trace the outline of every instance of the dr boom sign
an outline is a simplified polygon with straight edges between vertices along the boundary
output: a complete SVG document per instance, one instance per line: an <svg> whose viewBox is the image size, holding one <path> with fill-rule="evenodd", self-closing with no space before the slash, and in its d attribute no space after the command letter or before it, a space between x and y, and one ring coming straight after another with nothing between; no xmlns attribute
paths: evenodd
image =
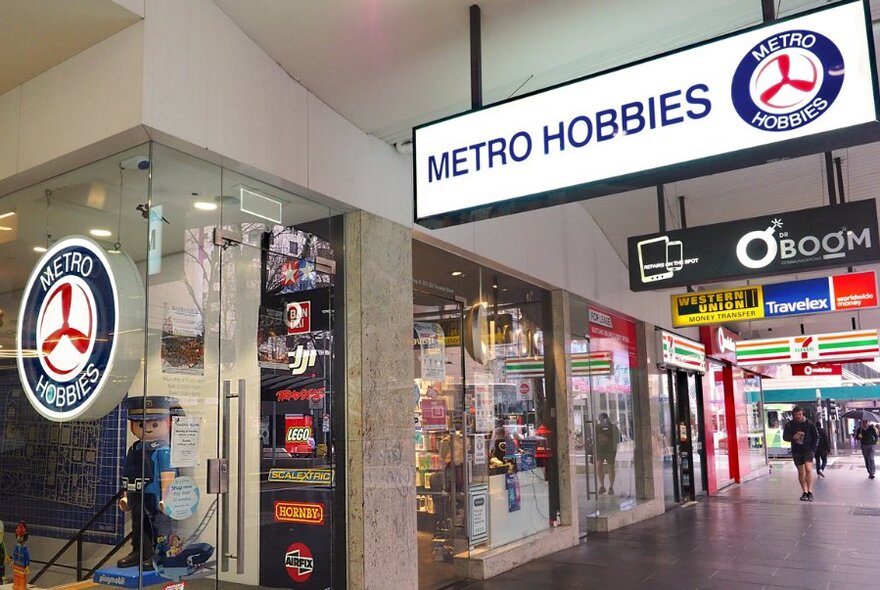
<svg viewBox="0 0 880 590"><path fill-rule="evenodd" d="M71 236L60 241L41 257L24 287L18 322L17 362L20 379L29 402L43 417L54 421L100 419L123 400L139 366L143 350L144 297L142 284L135 263L124 252L109 253L91 239Z"/></svg>
<svg viewBox="0 0 880 590"><path fill-rule="evenodd" d="M880 258L876 205L873 199L845 204L790 212L629 238L628 247L630 286L634 291L675 287L735 279L804 271L876 261Z"/></svg>
<svg viewBox="0 0 880 590"><path fill-rule="evenodd" d="M757 164L773 158L806 154L875 140L878 133L872 42L867 6L861 2L847 2L797 17L754 28L734 35L415 128L414 137L415 221L428 227L439 227L577 200ZM788 142L814 135L821 142ZM701 160L700 166L681 166Z"/></svg>

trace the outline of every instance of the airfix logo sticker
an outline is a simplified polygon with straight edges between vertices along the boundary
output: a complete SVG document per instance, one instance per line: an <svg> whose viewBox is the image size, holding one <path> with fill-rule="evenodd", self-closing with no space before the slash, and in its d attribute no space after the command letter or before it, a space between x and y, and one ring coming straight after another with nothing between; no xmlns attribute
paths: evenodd
<svg viewBox="0 0 880 590"><path fill-rule="evenodd" d="M310 325L311 309L310 302L288 302L286 309L285 320L288 330L288 335L308 334L311 330Z"/></svg>
<svg viewBox="0 0 880 590"><path fill-rule="evenodd" d="M808 124L825 113L838 97L844 81L844 61L840 50L830 39L821 34L807 30L791 30L768 37L755 46L743 57L734 75L732 85L732 98L735 109L743 120L757 129L776 132L793 130Z"/></svg>
<svg viewBox="0 0 880 590"><path fill-rule="evenodd" d="M274 504L274 517L277 522L281 522L296 523L310 525L324 525L325 521L324 512L324 505L320 503L316 503L276 501Z"/></svg>
<svg viewBox="0 0 880 590"><path fill-rule="evenodd" d="M101 246L87 238L73 237L60 241L41 257L24 288L18 324L18 367L20 379L30 402L39 413L50 420L96 419L102 417L120 402L126 393L136 370L131 361L140 359L140 352L132 348L143 317L142 289L136 267L128 256L121 253L107 254ZM123 301L126 307L126 314L119 313Z"/></svg>
<svg viewBox="0 0 880 590"><path fill-rule="evenodd" d="M305 544L296 542L290 545L287 550L284 557L284 563L288 574L293 581L299 583L304 583L311 577L314 567L314 560L311 551Z"/></svg>
<svg viewBox="0 0 880 590"><path fill-rule="evenodd" d="M269 472L268 481L273 482L282 482L298 484L327 485L332 485L334 481L334 473L332 469L295 469L273 468Z"/></svg>

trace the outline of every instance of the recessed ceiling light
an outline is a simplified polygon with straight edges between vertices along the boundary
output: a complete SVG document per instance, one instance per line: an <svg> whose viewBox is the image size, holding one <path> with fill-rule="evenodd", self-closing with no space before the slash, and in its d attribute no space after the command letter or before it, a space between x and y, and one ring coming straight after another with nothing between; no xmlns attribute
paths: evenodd
<svg viewBox="0 0 880 590"><path fill-rule="evenodd" d="M2 219L13 216L17 213L13 211L2 214L0 214L0 219Z"/></svg>
<svg viewBox="0 0 880 590"><path fill-rule="evenodd" d="M89 233L95 237L109 237L113 234L111 231L103 229L92 229Z"/></svg>
<svg viewBox="0 0 880 590"><path fill-rule="evenodd" d="M12 228L10 227L4 226L0 226L0 231L12 231Z"/></svg>
<svg viewBox="0 0 880 590"><path fill-rule="evenodd" d="M204 211L211 211L215 210L219 207L216 203L204 201L196 201L193 205L196 209Z"/></svg>
<svg viewBox="0 0 880 590"><path fill-rule="evenodd" d="M33 246L33 251L39 253L43 253L47 252L47 248L45 247L39 246L35 246L34 248Z"/></svg>
<svg viewBox="0 0 880 590"><path fill-rule="evenodd" d="M465 274L461 271L452 271L451 274L451 276L456 277L462 276Z"/></svg>

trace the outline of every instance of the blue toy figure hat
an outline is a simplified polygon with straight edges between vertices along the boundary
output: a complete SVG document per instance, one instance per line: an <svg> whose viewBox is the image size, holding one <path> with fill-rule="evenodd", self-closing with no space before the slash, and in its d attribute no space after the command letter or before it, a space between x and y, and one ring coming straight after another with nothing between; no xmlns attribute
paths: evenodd
<svg viewBox="0 0 880 590"><path fill-rule="evenodd" d="M172 416L181 416L185 415L178 399L174 397L166 396L136 396L127 398L124 402L124 406L127 410L129 420L160 419L168 418Z"/></svg>

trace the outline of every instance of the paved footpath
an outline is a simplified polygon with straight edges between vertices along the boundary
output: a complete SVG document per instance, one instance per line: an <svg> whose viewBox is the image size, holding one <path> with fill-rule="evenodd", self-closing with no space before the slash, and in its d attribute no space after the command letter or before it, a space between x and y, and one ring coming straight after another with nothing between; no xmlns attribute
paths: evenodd
<svg viewBox="0 0 880 590"><path fill-rule="evenodd" d="M877 588L880 583L880 479L869 480L859 457L833 459L825 478L814 486L815 502L799 502L800 490L793 465L788 462L774 463L773 474L729 489L720 495L608 534L591 534L583 544L535 561L493 579L465 586L469 590L554 589L715 589L734 590L795 588L811 590Z"/></svg>

